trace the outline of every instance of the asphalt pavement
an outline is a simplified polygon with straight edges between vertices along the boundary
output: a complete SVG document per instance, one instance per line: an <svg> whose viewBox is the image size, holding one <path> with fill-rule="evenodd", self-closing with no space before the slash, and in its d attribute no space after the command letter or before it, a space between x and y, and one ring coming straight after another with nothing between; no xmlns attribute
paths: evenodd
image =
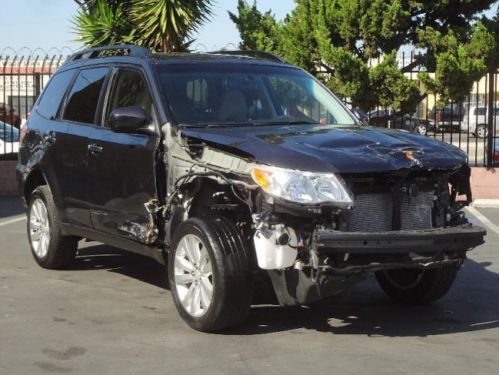
<svg viewBox="0 0 499 375"><path fill-rule="evenodd" d="M327 374L499 374L499 234L489 230L486 243L471 252L451 291L441 300L429 306L407 307L392 302L380 289L372 276L343 294L309 307L289 308L267 305L253 307L245 324L238 329L222 334L203 334L188 328L177 314L169 292L165 269L154 261L93 242L81 243L78 257L72 270L56 271L40 269L32 258L28 247L23 209L18 200L0 198L0 374L12 375L47 374L234 374ZM499 224L499 209L478 209L492 223Z"/></svg>

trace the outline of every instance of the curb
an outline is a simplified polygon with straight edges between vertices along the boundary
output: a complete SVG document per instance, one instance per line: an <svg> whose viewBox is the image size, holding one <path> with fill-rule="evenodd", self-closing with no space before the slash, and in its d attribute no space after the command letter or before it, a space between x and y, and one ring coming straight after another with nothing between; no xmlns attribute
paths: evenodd
<svg viewBox="0 0 499 375"><path fill-rule="evenodd" d="M499 208L499 199L475 199L471 205L472 207L477 208Z"/></svg>

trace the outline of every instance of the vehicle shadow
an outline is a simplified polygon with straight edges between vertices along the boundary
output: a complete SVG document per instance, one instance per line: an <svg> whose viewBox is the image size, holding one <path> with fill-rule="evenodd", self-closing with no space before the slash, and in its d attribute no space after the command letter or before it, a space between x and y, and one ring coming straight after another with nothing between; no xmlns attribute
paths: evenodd
<svg viewBox="0 0 499 375"><path fill-rule="evenodd" d="M239 328L222 333L228 335L254 335L303 329L340 334L405 337L410 336L422 337L495 328L499 327L499 274L488 270L490 263L467 260L450 292L443 299L427 306L404 306L391 301L378 286L373 276L341 294L308 306L292 307L282 307L275 305L253 305L245 322ZM166 267L149 258L104 245L95 245L80 250L72 268L74 270L89 270L102 269L122 275L169 290Z"/></svg>
<svg viewBox="0 0 499 375"><path fill-rule="evenodd" d="M425 306L406 306L395 303L386 296L373 277L369 277L366 281L339 295L306 307L286 308L275 306L254 306L244 326L225 334L246 335L263 334L271 332L278 332L302 328L337 334L354 334L358 335L399 337L414 336L420 337L488 329L499 327L499 275L486 269L491 263L478 263L468 259L449 294L433 304Z"/></svg>
<svg viewBox="0 0 499 375"><path fill-rule="evenodd" d="M0 219L8 218L12 216L23 214L26 212L26 208L23 205L21 198L17 197L0 197Z"/></svg>
<svg viewBox="0 0 499 375"><path fill-rule="evenodd" d="M165 289L169 290L169 286L166 268L155 260L150 258L132 253L109 246L100 244L96 244L79 250L76 258L72 265L71 270L77 271L103 269L108 271L116 273Z"/></svg>

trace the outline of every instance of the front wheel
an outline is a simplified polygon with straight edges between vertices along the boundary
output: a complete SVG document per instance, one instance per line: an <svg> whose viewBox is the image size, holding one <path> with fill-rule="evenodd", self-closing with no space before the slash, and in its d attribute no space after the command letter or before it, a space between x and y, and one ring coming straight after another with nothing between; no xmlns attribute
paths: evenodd
<svg viewBox="0 0 499 375"><path fill-rule="evenodd" d="M450 265L437 268L425 269L418 269L414 268L385 270L376 272L376 278L379 284L386 294L396 301L400 303L417 305L428 304L444 296L450 290L459 269L454 265Z"/></svg>
<svg viewBox="0 0 499 375"><path fill-rule="evenodd" d="M249 310L252 294L253 257L248 247L236 227L225 218L217 218L210 220L198 218L192 218L180 224L174 235L172 246L169 253L168 266L170 286L173 298L178 311L181 316L188 325L197 330L205 332L213 332L236 326L243 321Z"/></svg>

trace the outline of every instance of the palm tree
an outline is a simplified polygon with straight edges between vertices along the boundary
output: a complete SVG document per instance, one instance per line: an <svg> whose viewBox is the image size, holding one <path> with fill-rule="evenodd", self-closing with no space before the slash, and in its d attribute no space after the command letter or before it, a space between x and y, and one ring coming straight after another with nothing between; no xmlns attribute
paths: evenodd
<svg viewBox="0 0 499 375"><path fill-rule="evenodd" d="M161 52L186 51L192 42L192 34L205 22L209 19L212 13L212 0L126 0L122 1L114 0L75 0L80 6L80 10L74 20L75 28L81 42L89 46L95 46L122 43L136 43Z"/></svg>

